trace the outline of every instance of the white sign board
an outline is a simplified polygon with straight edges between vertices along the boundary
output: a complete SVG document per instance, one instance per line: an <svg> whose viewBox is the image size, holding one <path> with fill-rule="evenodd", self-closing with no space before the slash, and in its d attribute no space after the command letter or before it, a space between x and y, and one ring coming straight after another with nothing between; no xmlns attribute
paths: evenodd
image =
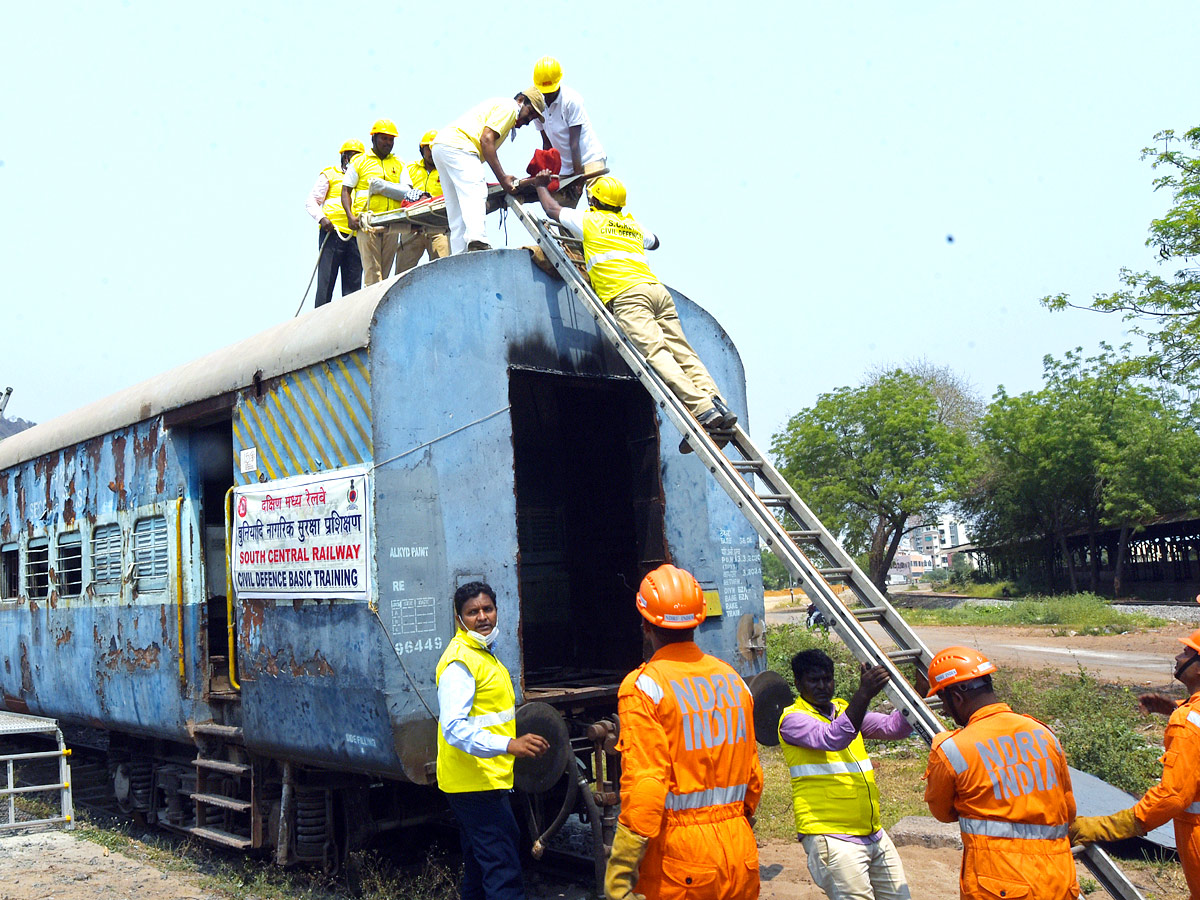
<svg viewBox="0 0 1200 900"><path fill-rule="evenodd" d="M238 597L295 599L314 598L367 599L370 554L368 469L356 467L235 488L232 563L233 586Z"/></svg>

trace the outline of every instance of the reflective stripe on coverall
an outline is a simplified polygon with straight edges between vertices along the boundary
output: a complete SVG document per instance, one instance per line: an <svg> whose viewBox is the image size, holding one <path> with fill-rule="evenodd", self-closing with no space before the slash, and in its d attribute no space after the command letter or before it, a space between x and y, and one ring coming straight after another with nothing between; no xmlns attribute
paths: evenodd
<svg viewBox="0 0 1200 900"><path fill-rule="evenodd" d="M1163 774L1159 783L1148 790L1134 808L1135 817L1145 831L1149 831L1173 819L1178 852L1192 900L1200 900L1200 691L1177 708L1170 718L1164 735Z"/></svg>
<svg viewBox="0 0 1200 900"><path fill-rule="evenodd" d="M925 776L927 781L925 799L933 815L943 822L959 821L964 846L959 892L964 900L1063 900L1080 896L1068 835L1068 824L1077 813L1066 760L1054 732L1036 719L1014 713L1007 704L995 703L975 711L966 727L935 737Z"/></svg>
<svg viewBox="0 0 1200 900"><path fill-rule="evenodd" d="M752 695L742 679L729 665L705 654L691 641L665 645L645 664L626 676L619 691L620 741L622 760L620 823L649 840L634 889L649 900L751 900L759 895L758 855L754 835L746 817L756 810L762 791L762 773L755 742Z"/></svg>

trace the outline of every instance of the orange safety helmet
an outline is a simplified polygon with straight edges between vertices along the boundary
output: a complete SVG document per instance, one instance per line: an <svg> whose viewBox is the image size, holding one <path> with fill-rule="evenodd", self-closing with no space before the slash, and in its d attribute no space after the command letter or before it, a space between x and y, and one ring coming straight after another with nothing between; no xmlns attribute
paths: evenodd
<svg viewBox="0 0 1200 900"><path fill-rule="evenodd" d="M956 684L970 681L996 671L996 667L979 651L963 646L951 646L934 655L928 668L928 682L930 687L926 696L931 697L944 688Z"/></svg>
<svg viewBox="0 0 1200 900"><path fill-rule="evenodd" d="M669 629L690 629L699 625L706 619L706 605L702 590L693 574L669 564L664 564L648 573L642 581L636 599L637 607L642 616L653 625Z"/></svg>
<svg viewBox="0 0 1200 900"><path fill-rule="evenodd" d="M1200 653L1200 630L1196 630L1187 637L1178 639L1180 643L1185 645Z"/></svg>

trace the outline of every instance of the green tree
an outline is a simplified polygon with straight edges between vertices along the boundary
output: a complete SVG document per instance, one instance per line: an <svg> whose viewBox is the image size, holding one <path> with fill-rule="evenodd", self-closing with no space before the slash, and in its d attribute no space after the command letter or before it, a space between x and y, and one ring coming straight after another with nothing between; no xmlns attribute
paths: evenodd
<svg viewBox="0 0 1200 900"><path fill-rule="evenodd" d="M761 554L763 583L766 590L783 590L788 588L792 582L792 578L782 563L770 550L762 549Z"/></svg>
<svg viewBox="0 0 1200 900"><path fill-rule="evenodd" d="M1093 590L1097 589L1102 556L1097 537L1102 529L1120 529L1113 559L1114 591L1120 595L1122 574L1130 538L1153 516L1194 508L1200 488L1200 440L1179 397L1170 390L1156 389L1135 377L1141 361L1130 356L1127 346L1119 351L1103 344L1099 355L1085 359L1077 348L1061 361L1046 357L1043 389L1011 398L1001 387L980 424L980 462L974 485L963 505L975 516L978 543L1005 544L1041 539L1058 546L1072 592L1079 589L1079 576L1067 539L1078 531L1087 534L1089 579Z"/></svg>
<svg viewBox="0 0 1200 900"><path fill-rule="evenodd" d="M1124 320L1133 323L1132 331L1146 338L1150 351L1136 360L1144 374L1183 385L1195 385L1200 378L1200 269L1190 264L1200 253L1200 126L1177 138L1173 129L1160 132L1153 137L1163 148L1147 147L1141 153L1160 174L1154 180L1154 190L1169 190L1173 203L1164 216L1151 222L1146 245L1159 249L1160 267L1175 267L1173 274L1149 271L1120 270L1121 289L1093 297L1089 305L1074 304L1066 292L1046 297L1041 302L1053 311L1070 307L1120 315Z"/></svg>
<svg viewBox="0 0 1200 900"><path fill-rule="evenodd" d="M967 484L973 448L966 429L943 421L941 404L927 381L911 373L897 370L879 375L859 388L844 387L820 396L813 407L796 414L772 440L772 452L781 471L827 527L840 538L851 554L867 553L869 577L880 590L885 590L887 573L910 519L925 521L939 513Z"/></svg>

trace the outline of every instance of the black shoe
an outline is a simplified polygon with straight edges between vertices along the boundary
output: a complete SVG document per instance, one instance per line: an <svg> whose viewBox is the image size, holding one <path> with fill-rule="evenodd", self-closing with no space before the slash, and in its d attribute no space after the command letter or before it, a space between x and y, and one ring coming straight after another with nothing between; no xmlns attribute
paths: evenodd
<svg viewBox="0 0 1200 900"><path fill-rule="evenodd" d="M696 416L697 422L707 431L711 432L720 429L724 418L721 412L714 406L713 408Z"/></svg>
<svg viewBox="0 0 1200 900"><path fill-rule="evenodd" d="M466 248L468 252L480 251L484 251L492 249L488 243L476 240L470 242Z"/></svg>
<svg viewBox="0 0 1200 900"><path fill-rule="evenodd" d="M715 395L711 398L716 410L720 413L722 418L720 423L719 428L723 430L728 430L733 428L737 423L738 419L735 413L733 413L720 396Z"/></svg>

